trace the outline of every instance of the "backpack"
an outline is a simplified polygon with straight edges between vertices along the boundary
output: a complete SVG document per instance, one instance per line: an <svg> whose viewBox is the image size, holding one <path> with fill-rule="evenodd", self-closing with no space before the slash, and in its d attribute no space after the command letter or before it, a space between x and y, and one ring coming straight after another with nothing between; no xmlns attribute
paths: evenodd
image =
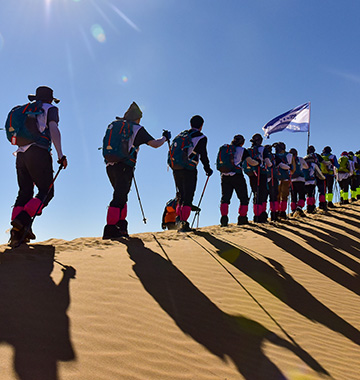
<svg viewBox="0 0 360 380"><path fill-rule="evenodd" d="M350 171L349 168L349 158L346 156L341 156L338 161L339 165L338 172L348 173Z"/></svg>
<svg viewBox="0 0 360 380"><path fill-rule="evenodd" d="M323 160L320 164L320 168L323 174L329 174L333 175L334 174L333 167L333 163L331 157L330 159L330 155L322 155Z"/></svg>
<svg viewBox="0 0 360 380"><path fill-rule="evenodd" d="M192 159L189 153L189 148L193 147L192 137L192 133L188 130L182 132L174 138L170 146L169 150L167 164L174 170L185 169L192 170L196 169L197 161Z"/></svg>
<svg viewBox="0 0 360 380"><path fill-rule="evenodd" d="M247 149L249 153L251 158L258 161L262 162L258 165L254 166L249 165L245 160L243 163L243 167L244 171L248 176L252 176L257 175L257 174L260 169L260 173L268 175L266 169L264 165L263 152L264 154L264 147L260 146L255 146Z"/></svg>
<svg viewBox="0 0 360 380"><path fill-rule="evenodd" d="M231 172L240 173L242 172L242 168L238 166L235 165L234 160L234 156L236 151L236 147L233 145L225 144L219 148L219 150L216 163L217 169L219 171L222 173L229 173Z"/></svg>
<svg viewBox="0 0 360 380"><path fill-rule="evenodd" d="M36 143L42 146L49 148L51 143L49 130L47 127L44 132L40 132L38 128L37 115L43 114L44 112L41 101L34 102L12 108L7 117L5 127L7 138L11 143L12 145L23 146L33 143Z"/></svg>
<svg viewBox="0 0 360 380"><path fill-rule="evenodd" d="M126 119L118 119L114 121L107 127L105 135L103 139L103 146L102 151L105 162L110 163L115 163L122 162L132 167L134 167L136 163L136 148L134 147L129 148L129 141L133 133L133 123L125 120Z"/></svg>

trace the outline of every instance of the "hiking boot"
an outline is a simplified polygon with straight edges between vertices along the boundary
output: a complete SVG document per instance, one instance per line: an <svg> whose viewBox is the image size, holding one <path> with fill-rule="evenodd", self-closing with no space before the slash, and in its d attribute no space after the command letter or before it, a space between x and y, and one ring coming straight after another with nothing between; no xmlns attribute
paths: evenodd
<svg viewBox="0 0 360 380"><path fill-rule="evenodd" d="M345 201L344 199L344 204L349 204L349 200L347 198Z"/></svg>
<svg viewBox="0 0 360 380"><path fill-rule="evenodd" d="M117 239L121 237L123 237L121 236L119 228L115 225L105 225L102 239L104 240L108 240Z"/></svg>
<svg viewBox="0 0 360 380"><path fill-rule="evenodd" d="M360 194L357 194L356 199L359 200L360 200Z"/></svg>
<svg viewBox="0 0 360 380"><path fill-rule="evenodd" d="M310 213L315 213L316 206L314 205L308 205L307 208L307 212Z"/></svg>
<svg viewBox="0 0 360 380"><path fill-rule="evenodd" d="M271 221L277 221L278 219L278 213L275 211L271 211Z"/></svg>
<svg viewBox="0 0 360 380"><path fill-rule="evenodd" d="M258 222L261 223L267 223L268 216L267 212L263 211L259 216L258 218Z"/></svg>
<svg viewBox="0 0 360 380"><path fill-rule="evenodd" d="M120 237L124 237L128 238L129 237L128 230L128 222L125 220L119 220L117 224L117 226L119 230Z"/></svg>
<svg viewBox="0 0 360 380"><path fill-rule="evenodd" d="M226 227L228 226L228 222L229 220L227 215L222 215L220 221L221 227Z"/></svg>
<svg viewBox="0 0 360 380"><path fill-rule="evenodd" d="M18 246L23 236L23 231L20 231L15 228L12 228L10 232L10 238L8 244L11 248L14 248Z"/></svg>
<svg viewBox="0 0 360 380"><path fill-rule="evenodd" d="M299 216L304 217L306 216L304 212L301 208L297 208L296 211Z"/></svg>
<svg viewBox="0 0 360 380"><path fill-rule="evenodd" d="M31 222L31 216L25 211L21 211L11 222L11 224L15 229L19 231L30 226Z"/></svg>
<svg viewBox="0 0 360 380"><path fill-rule="evenodd" d="M356 198L351 198L351 203L356 202Z"/></svg>
<svg viewBox="0 0 360 380"><path fill-rule="evenodd" d="M319 205L319 209L321 209L325 211L327 210L327 202L320 202Z"/></svg>
<svg viewBox="0 0 360 380"><path fill-rule="evenodd" d="M186 221L181 221L180 224L180 229L179 227L178 232L190 232L194 230L192 228L191 230L189 223Z"/></svg>
<svg viewBox="0 0 360 380"><path fill-rule="evenodd" d="M247 216L238 216L238 220L237 224L239 225L243 225L248 224L248 220Z"/></svg>
<svg viewBox="0 0 360 380"><path fill-rule="evenodd" d="M279 219L283 219L286 220L287 218L286 212L284 211L280 211L278 217Z"/></svg>
<svg viewBox="0 0 360 380"><path fill-rule="evenodd" d="M327 208L335 208L335 204L334 206L333 202L328 202L327 206L329 207Z"/></svg>

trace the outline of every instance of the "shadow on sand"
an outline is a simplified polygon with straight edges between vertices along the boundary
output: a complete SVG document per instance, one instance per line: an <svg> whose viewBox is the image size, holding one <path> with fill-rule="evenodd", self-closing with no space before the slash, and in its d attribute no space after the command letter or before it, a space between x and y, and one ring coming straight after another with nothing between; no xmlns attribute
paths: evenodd
<svg viewBox="0 0 360 380"><path fill-rule="evenodd" d="M248 380L286 379L284 375L276 365L263 353L262 346L266 340L272 343L286 348L298 356L312 368L319 373L328 374L325 370L308 354L298 346L282 338L255 321L241 316L230 315L223 312L178 269L168 260L144 246L143 242L137 238L133 238L126 242L129 255L134 262L133 269L146 290L158 303L161 307L175 322L182 331L215 355L226 362L228 356L234 363L241 374ZM163 247L159 244L164 252Z"/></svg>
<svg viewBox="0 0 360 380"><path fill-rule="evenodd" d="M69 329L69 319L66 313L70 303L69 286L70 279L75 277L75 269L58 263L63 266L63 277L57 286L51 276L53 270L55 247L46 245L27 246L23 245L15 250L6 250L0 257L0 342L8 344L14 348L14 370L20 380L58 380L58 374L57 361L70 361L75 359L75 354L71 343Z"/></svg>
<svg viewBox="0 0 360 380"><path fill-rule="evenodd" d="M280 263L271 258L258 254L261 258L255 256L245 250L241 249L237 246L219 239L211 234L204 232L196 232L196 235L204 237L208 242L216 248L217 254L229 262L245 274L251 278L284 303L300 314L312 321L320 323L332 330L343 335L360 346L360 332L314 297L309 291L293 278Z"/></svg>

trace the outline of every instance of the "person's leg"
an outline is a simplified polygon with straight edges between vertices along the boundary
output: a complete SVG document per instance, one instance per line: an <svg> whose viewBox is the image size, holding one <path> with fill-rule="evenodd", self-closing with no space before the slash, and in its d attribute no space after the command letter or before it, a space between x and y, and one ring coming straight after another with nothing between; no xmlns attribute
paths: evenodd
<svg viewBox="0 0 360 380"><path fill-rule="evenodd" d="M228 176L222 175L221 178L221 190L222 194L221 198L220 209L221 216L220 223L222 227L224 227L228 226L228 216L229 206L233 192L234 189L232 181L232 176Z"/></svg>
<svg viewBox="0 0 360 380"><path fill-rule="evenodd" d="M239 213L238 218L238 225L243 225L248 223L248 219L247 215L248 211L249 198L247 189L247 185L244 177L243 174L236 174L233 179L234 183L234 187L238 198L240 202L240 204L238 212Z"/></svg>

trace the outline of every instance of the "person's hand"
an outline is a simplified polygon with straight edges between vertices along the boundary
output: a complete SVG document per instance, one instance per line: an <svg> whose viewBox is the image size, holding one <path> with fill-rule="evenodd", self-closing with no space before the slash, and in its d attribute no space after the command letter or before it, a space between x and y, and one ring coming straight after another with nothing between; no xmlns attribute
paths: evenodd
<svg viewBox="0 0 360 380"><path fill-rule="evenodd" d="M56 162L60 165L65 169L66 169L67 165L68 165L66 156L65 155L63 156Z"/></svg>
<svg viewBox="0 0 360 380"><path fill-rule="evenodd" d="M167 130L163 130L163 132L162 136L166 138L167 141L170 141L171 137L171 132Z"/></svg>
<svg viewBox="0 0 360 380"><path fill-rule="evenodd" d="M209 177L213 174L213 170L210 168L206 170L206 175Z"/></svg>

